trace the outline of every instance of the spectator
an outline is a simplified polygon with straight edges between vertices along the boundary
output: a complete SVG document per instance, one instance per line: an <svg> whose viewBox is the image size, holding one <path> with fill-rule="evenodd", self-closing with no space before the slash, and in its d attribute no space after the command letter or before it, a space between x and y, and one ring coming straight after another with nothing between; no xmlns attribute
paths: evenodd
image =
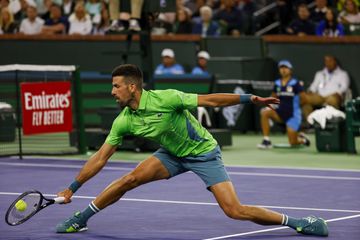
<svg viewBox="0 0 360 240"><path fill-rule="evenodd" d="M306 4L300 4L297 9L298 18L292 21L286 30L288 34L301 36L308 35L314 35L315 33L315 26L313 22L309 19L310 13L308 9Z"/></svg>
<svg viewBox="0 0 360 240"><path fill-rule="evenodd" d="M192 27L191 14L190 10L184 7L177 10L176 20L173 31L176 34L191 34L192 32Z"/></svg>
<svg viewBox="0 0 360 240"><path fill-rule="evenodd" d="M310 142L305 135L299 132L302 118L300 104L300 98L304 97L303 85L296 79L292 77L292 65L288 60L283 60L278 63L280 79L276 80L275 82L273 91L271 95L280 99L280 103L278 107L275 111L269 108L262 109L260 113L261 115L261 122L262 132L264 137L262 143L257 145L259 149L267 149L273 147L269 137L270 131L270 125L269 120L280 123L285 123L289 142L291 146L304 145L309 146Z"/></svg>
<svg viewBox="0 0 360 240"><path fill-rule="evenodd" d="M321 21L325 20L325 16L328 9L329 9L327 5L327 0L315 0L315 8L312 10L311 15L311 20L316 24L320 23Z"/></svg>
<svg viewBox="0 0 360 240"><path fill-rule="evenodd" d="M346 0L337 0L337 9L340 13L342 11L346 8L345 4L346 6ZM355 3L357 9L358 8L360 7L360 0L354 0L354 5Z"/></svg>
<svg viewBox="0 0 360 240"><path fill-rule="evenodd" d="M337 61L335 57L330 55L326 55L324 59L325 68L317 72L311 85L310 86L309 90L306 94L304 104L302 108L305 120L312 111L314 107L320 107L325 104L330 105L338 109L340 108L345 93L349 88L350 82L349 77L346 71L342 70L338 65Z"/></svg>
<svg viewBox="0 0 360 240"><path fill-rule="evenodd" d="M45 34L64 34L67 32L68 26L68 22L66 18L67 17L62 16L61 7L59 6L60 5L52 4L50 8L50 18L45 21L45 24L42 29L42 33Z"/></svg>
<svg viewBox="0 0 360 240"><path fill-rule="evenodd" d="M17 25L14 21L14 17L12 13L10 12L9 8L2 8L0 14L0 27L3 33L3 34L7 34L16 33L17 31Z"/></svg>
<svg viewBox="0 0 360 240"><path fill-rule="evenodd" d="M235 5L235 1L231 0L223 0L222 4L219 11L217 13L214 17L215 20L220 21L225 23L226 27L226 34L228 35L232 35L232 31L236 30L240 32L241 34L242 30L242 12L238 9L237 9Z"/></svg>
<svg viewBox="0 0 360 240"><path fill-rule="evenodd" d="M345 3L345 7L343 11L339 14L338 21L345 25L356 24L360 24L360 15L359 10L354 0L346 0Z"/></svg>
<svg viewBox="0 0 360 240"><path fill-rule="evenodd" d="M155 72L156 75L167 74L184 74L184 70L182 66L181 65L176 63L174 50L167 48L165 50L164 48L161 54L162 58L162 64L159 64L156 69Z"/></svg>
<svg viewBox="0 0 360 240"><path fill-rule="evenodd" d="M90 16L86 11L83 3L82 2L78 2L75 7L74 12L74 13L70 15L69 20L70 25L69 30L69 34L74 35L87 35L91 33L92 27L92 22Z"/></svg>
<svg viewBox="0 0 360 240"><path fill-rule="evenodd" d="M200 22L194 25L192 33L195 34L201 34L202 37L211 36L219 36L220 34L220 29L218 23L212 20L212 10L209 6L204 6L200 8L200 14L201 18Z"/></svg>
<svg viewBox="0 0 360 240"><path fill-rule="evenodd" d="M131 3L130 9L131 14L130 14L126 11L120 11L120 1L122 0L110 0L109 3L109 7L110 17L112 21L111 28L114 31L121 31L125 30L128 26L129 30L136 31L141 31L140 21L141 17L142 8L143 6L144 0L132 0Z"/></svg>
<svg viewBox="0 0 360 240"><path fill-rule="evenodd" d="M332 9L328 9L325 16L325 20L321 21L317 27L316 30L316 35L321 36L336 37L340 36L344 36L344 26L340 23L338 23L336 14L334 10Z"/></svg>
<svg viewBox="0 0 360 240"><path fill-rule="evenodd" d="M93 33L97 35L104 35L110 30L111 26L111 22L110 18L109 13L107 10L107 7L103 7L101 11L101 20L99 24L94 27L94 29Z"/></svg>
<svg viewBox="0 0 360 240"><path fill-rule="evenodd" d="M197 55L197 66L196 66L193 68L191 73L194 74L210 75L207 69L207 63L210 58L210 56L208 52L206 51L200 51Z"/></svg>
<svg viewBox="0 0 360 240"><path fill-rule="evenodd" d="M44 20L37 16L37 11L36 7L32 6L28 6L27 11L27 18L26 18L21 21L20 28L19 32L24 34L31 35L37 34L41 33L43 25L44 25Z"/></svg>

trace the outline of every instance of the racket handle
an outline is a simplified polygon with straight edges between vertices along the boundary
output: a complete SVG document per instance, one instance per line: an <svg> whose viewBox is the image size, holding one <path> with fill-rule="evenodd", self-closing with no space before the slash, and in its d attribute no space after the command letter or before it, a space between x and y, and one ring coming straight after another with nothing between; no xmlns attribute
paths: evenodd
<svg viewBox="0 0 360 240"><path fill-rule="evenodd" d="M56 201L54 202L57 203L59 204L64 202L65 198L66 197L57 197L52 200Z"/></svg>

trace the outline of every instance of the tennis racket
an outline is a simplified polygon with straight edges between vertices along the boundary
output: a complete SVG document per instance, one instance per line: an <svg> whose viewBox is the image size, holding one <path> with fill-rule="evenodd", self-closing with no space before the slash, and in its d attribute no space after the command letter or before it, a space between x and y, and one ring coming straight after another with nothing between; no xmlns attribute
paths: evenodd
<svg viewBox="0 0 360 240"><path fill-rule="evenodd" d="M23 193L11 204L6 213L5 218L6 223L11 226L15 226L23 223L29 219L41 210L55 203L60 203L64 202L65 197L59 197L52 199L45 198L42 193L36 190L32 190ZM25 201L26 205L25 209L18 210L15 205L20 200Z"/></svg>

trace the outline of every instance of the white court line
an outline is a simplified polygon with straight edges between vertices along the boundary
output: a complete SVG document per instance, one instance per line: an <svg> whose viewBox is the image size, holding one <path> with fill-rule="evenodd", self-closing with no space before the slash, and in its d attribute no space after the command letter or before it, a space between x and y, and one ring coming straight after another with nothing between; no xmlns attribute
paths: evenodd
<svg viewBox="0 0 360 240"><path fill-rule="evenodd" d="M120 201L144 202L160 203L179 204L197 205L218 206L218 204L216 203L201 202L181 201L161 200L147 199L125 198L121 198ZM274 209L281 209L298 210L315 211L336 212L356 213L360 213L360 210L353 210L333 209L311 208L298 207L278 206L271 206L255 205L255 206ZM73 198L80 199L95 199L95 197L93 196L88 196L74 195ZM14 195L18 196L19 195L23 193L13 192L0 192L0 195ZM43 194L44 196L49 197L55 197L58 195L52 194Z"/></svg>
<svg viewBox="0 0 360 240"><path fill-rule="evenodd" d="M349 177L327 176L310 175L290 174L285 174L263 173L253 173L237 172L233 172L229 171L228 174L233 175L253 176L270 177L274 177L295 178L299 178L318 179L337 180L341 180L360 181L360 177ZM7 166L13 166L32 167L36 167L59 168L67 168L80 169L84 166L80 165L62 164L54 164L32 163L18 163L0 162L0 165ZM119 167L114 167L106 166L102 169L109 170L132 170L135 168Z"/></svg>
<svg viewBox="0 0 360 240"><path fill-rule="evenodd" d="M235 237L250 235L259 233L268 232L284 229L285 229L289 228L285 226L284 227L280 227L267 229L255 231L248 232L236 234L229 235L217 237L204 239L202 240L214 240L230 238ZM326 220L326 222L332 222L356 218L360 217L360 214L356 215L355 215L343 217Z"/></svg>
<svg viewBox="0 0 360 240"><path fill-rule="evenodd" d="M315 175L291 174L284 174L264 173L255 173L235 172L231 172L230 170L229 174L234 175L254 176L260 176L278 177L297 178L304 178L319 179L338 180L351 180L360 181L360 178L358 177L348 177L328 176L319 176Z"/></svg>

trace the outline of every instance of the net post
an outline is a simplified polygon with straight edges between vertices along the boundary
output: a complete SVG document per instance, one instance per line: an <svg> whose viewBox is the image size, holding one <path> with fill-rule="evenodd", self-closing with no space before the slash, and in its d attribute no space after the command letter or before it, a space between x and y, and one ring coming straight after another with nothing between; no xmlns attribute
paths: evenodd
<svg viewBox="0 0 360 240"><path fill-rule="evenodd" d="M74 73L74 81L75 101L75 111L77 112L76 117L77 125L78 129L77 133L78 143L78 150L80 154L86 154L85 133L84 119L83 112L82 93L81 84L80 73L78 65Z"/></svg>

